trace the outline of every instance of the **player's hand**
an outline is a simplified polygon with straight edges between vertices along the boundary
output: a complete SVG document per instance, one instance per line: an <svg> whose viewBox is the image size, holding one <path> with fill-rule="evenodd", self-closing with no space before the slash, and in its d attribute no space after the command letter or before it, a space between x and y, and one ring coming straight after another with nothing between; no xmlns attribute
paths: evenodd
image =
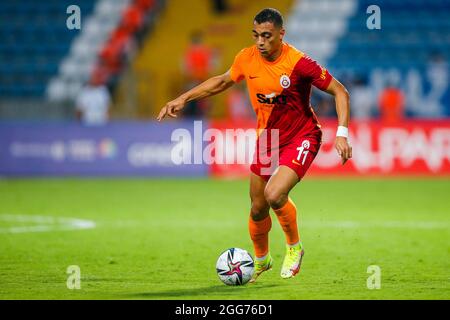
<svg viewBox="0 0 450 320"><path fill-rule="evenodd" d="M336 139L335 143L335 147L340 157L341 157L342 165L345 164L346 161L352 157L352 148L348 142L347 138L341 136L337 136Z"/></svg>
<svg viewBox="0 0 450 320"><path fill-rule="evenodd" d="M178 98L167 103L161 110L157 118L158 121L161 121L164 117L168 116L173 118L177 118L177 113L184 108L185 104L185 100L179 97L180 98Z"/></svg>

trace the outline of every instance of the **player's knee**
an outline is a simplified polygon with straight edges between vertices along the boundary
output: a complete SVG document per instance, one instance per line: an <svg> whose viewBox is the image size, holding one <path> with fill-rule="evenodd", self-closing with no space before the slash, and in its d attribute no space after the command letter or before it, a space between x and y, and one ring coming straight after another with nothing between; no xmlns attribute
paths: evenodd
<svg viewBox="0 0 450 320"><path fill-rule="evenodd" d="M253 220L258 221L263 219L269 215L269 211L270 207L269 206L265 201L266 200L259 201L255 200L257 201L252 201L251 210L251 216Z"/></svg>
<svg viewBox="0 0 450 320"><path fill-rule="evenodd" d="M282 207L286 202L288 198L288 195L275 188L271 187L266 187L265 191L264 192L265 198L266 200L273 209L278 209Z"/></svg>

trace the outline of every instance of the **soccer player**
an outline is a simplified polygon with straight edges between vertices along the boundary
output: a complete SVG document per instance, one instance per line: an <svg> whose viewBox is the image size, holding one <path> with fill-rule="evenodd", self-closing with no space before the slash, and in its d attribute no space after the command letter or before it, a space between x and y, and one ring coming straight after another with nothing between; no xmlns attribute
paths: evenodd
<svg viewBox="0 0 450 320"><path fill-rule="evenodd" d="M311 87L312 85L334 96L338 118L338 127L336 135L335 146L343 165L352 155L352 149L348 142L349 104L349 94L344 86L330 75L328 71L304 53L283 41L285 33L282 16L278 10L266 7L254 17L252 33L255 45L241 50L237 55L231 67L226 73L211 78L166 104L161 110L157 118L160 122L165 116L176 117L188 101L209 97L224 91L235 83L245 79L249 90L250 99L257 116L258 133L270 130L278 130L278 145L268 144L269 152L278 152L278 165L272 173L265 172L265 166L257 159L251 164L250 189L251 207L249 221L249 230L255 253L255 270L252 282L262 273L272 268L273 260L270 254L268 236L272 223L269 211L272 208L285 234L286 242L286 253L281 270L281 278L292 278L299 272L304 250L299 235L297 223L297 209L288 194L303 177L320 149L322 135L319 123L310 104ZM258 155L265 150L258 150L259 142L255 154Z"/></svg>

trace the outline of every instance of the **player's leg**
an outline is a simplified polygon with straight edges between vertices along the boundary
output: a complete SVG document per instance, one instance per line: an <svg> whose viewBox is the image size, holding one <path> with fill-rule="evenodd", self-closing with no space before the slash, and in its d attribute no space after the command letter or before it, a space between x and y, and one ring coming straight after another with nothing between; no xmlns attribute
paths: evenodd
<svg viewBox="0 0 450 320"><path fill-rule="evenodd" d="M285 234L287 244L292 246L299 244L299 235L297 225L297 212L296 207L292 200L289 197L289 193L292 189L299 181L298 175L289 167L281 165L274 173L267 184L264 192L266 200L274 211Z"/></svg>
<svg viewBox="0 0 450 320"><path fill-rule="evenodd" d="M279 166L271 177L266 186L265 195L266 200L273 209L284 232L286 237L286 254L281 271L282 278L289 278L294 276L299 272L304 252L298 231L297 220L297 210L295 205L289 197L289 193L296 184L301 180L312 163L320 148L321 140L321 135L306 137L300 137L287 146L280 150L280 155Z"/></svg>
<svg viewBox="0 0 450 320"><path fill-rule="evenodd" d="M263 272L271 269L273 263L269 251L269 240L268 235L272 225L271 217L269 213L270 207L265 198L264 192L267 182L262 178L252 172L250 179L250 188L251 208L249 220L249 230L250 236L253 242L255 255L255 269L253 277L249 282L254 282L259 275Z"/></svg>
<svg viewBox="0 0 450 320"><path fill-rule="evenodd" d="M281 278L289 278L294 276L299 272L302 259L304 253L302 244L300 240L297 223L297 210L295 205L289 197L289 193L292 189L299 181L297 173L290 168L286 166L281 165L274 173L268 183L265 190L265 198L273 209L285 234L286 240L286 252L281 271Z"/></svg>
<svg viewBox="0 0 450 320"><path fill-rule="evenodd" d="M249 221L249 228L250 236L253 242L255 253L255 257L260 259L265 257L268 254L269 250L268 234L271 228L272 224L271 218L269 213L270 207L264 196L264 192L267 182L259 176L252 172L250 179L250 189L251 207Z"/></svg>

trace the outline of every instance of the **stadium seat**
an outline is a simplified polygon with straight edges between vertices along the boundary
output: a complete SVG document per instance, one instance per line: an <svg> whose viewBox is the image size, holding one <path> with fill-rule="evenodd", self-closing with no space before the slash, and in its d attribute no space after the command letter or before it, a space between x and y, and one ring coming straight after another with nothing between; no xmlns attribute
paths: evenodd
<svg viewBox="0 0 450 320"><path fill-rule="evenodd" d="M66 26L66 20L68 16L66 12L67 7L73 4L73 1L65 0L50 0L38 2L30 0L0 2L0 34L2 41L0 48L0 56L8 62L1 67L0 78L3 84L5 78L15 79L14 85L2 86L0 93L0 97L15 97L27 95L38 96L43 96L48 80L57 73L59 61L66 55L75 36L79 34L79 30L68 30ZM84 17L89 15L93 8L93 1L81 0L76 2L80 8Z"/></svg>

